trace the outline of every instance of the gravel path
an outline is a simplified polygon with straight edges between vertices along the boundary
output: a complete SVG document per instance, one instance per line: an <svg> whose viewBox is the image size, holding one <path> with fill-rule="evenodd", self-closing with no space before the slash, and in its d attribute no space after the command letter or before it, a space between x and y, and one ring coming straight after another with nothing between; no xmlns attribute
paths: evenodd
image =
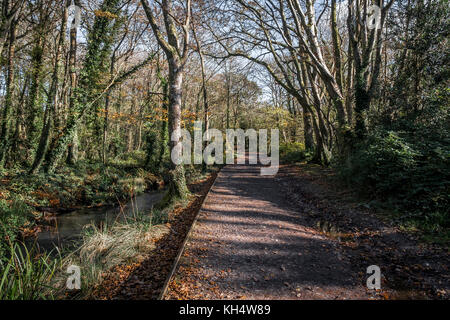
<svg viewBox="0 0 450 320"><path fill-rule="evenodd" d="M337 242L324 236L317 231L308 227L302 210L287 203L280 176L260 176L260 166L242 165L229 165L222 170L199 214L199 218L180 261L178 270L170 284L165 299L360 299L368 297L365 288L347 260L339 252L339 246Z"/></svg>

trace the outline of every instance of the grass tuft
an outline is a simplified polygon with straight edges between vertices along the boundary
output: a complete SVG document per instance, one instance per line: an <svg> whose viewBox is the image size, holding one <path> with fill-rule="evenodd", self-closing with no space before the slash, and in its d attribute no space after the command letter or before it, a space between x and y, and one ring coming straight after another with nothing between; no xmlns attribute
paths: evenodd
<svg viewBox="0 0 450 320"><path fill-rule="evenodd" d="M16 243L9 247L9 254L10 258L5 262L0 261L0 300L27 300L52 299L54 290L49 284L54 276L60 261L59 259L50 258L50 254L39 255L35 256L32 251L22 244Z"/></svg>

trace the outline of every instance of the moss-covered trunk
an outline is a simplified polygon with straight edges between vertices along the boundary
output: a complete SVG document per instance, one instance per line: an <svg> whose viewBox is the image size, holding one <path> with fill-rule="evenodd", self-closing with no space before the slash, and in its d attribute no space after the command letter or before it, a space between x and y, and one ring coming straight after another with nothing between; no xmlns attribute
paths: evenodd
<svg viewBox="0 0 450 320"><path fill-rule="evenodd" d="M14 76L14 69L16 37L16 23L12 23L10 30L9 44L7 64L6 71L6 93L3 110L2 117L0 137L0 168L3 168L5 164L8 151L10 145L10 141L9 137L10 133L10 114L13 106Z"/></svg>

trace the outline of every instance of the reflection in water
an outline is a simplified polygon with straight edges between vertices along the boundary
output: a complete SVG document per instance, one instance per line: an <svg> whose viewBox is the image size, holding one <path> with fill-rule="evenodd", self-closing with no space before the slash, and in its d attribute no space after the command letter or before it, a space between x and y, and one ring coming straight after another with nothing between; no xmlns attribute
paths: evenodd
<svg viewBox="0 0 450 320"><path fill-rule="evenodd" d="M100 225L105 223L109 225L115 221L123 219L127 217L131 218L139 212L143 212L150 211L155 204L162 200L163 192L155 192L151 193L145 193L132 199L129 203L122 207L92 208L78 210L57 216L52 223L53 226L43 230L37 234L36 239L28 239L27 244L36 243L40 249L51 250L56 246L60 247L64 245L72 243L81 237L84 227L91 224Z"/></svg>

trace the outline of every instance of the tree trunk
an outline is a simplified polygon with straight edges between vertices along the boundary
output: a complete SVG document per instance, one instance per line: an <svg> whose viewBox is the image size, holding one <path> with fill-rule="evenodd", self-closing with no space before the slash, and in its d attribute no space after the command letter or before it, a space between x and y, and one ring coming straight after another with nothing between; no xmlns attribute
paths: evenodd
<svg viewBox="0 0 450 320"><path fill-rule="evenodd" d="M13 103L14 79L14 67L15 51L16 29L16 23L12 22L10 29L10 33L7 64L6 71L6 93L2 117L0 139L0 169L4 167L6 161L6 157L10 144L9 138L10 132L10 119L10 115Z"/></svg>
<svg viewBox="0 0 450 320"><path fill-rule="evenodd" d="M181 143L180 139L181 135L181 104L182 96L184 67L188 59L191 10L191 2L188 0L186 4L186 10L185 23L182 27L184 34L183 40L184 44L184 48L180 49L180 44L174 19L173 6L172 0L162 0L161 6L167 37L167 41L162 33L154 14L154 10L150 8L146 0L140 0L152 28L154 34L165 53L168 61L169 69L169 129L171 135L170 144L172 150ZM162 205L167 204L177 198L185 198L188 193L184 172L183 165L176 165L171 161L171 176L169 188Z"/></svg>
<svg viewBox="0 0 450 320"><path fill-rule="evenodd" d="M356 76L355 91L355 110L354 114L355 120L355 131L357 138L361 141L365 137L366 131L365 118L364 113L369 109L371 100L371 96L367 91L367 83L365 75L364 68L358 68Z"/></svg>
<svg viewBox="0 0 450 320"><path fill-rule="evenodd" d="M163 163L167 153L168 153L169 143L168 119L163 119L161 126L160 134L159 157L157 161L156 168L161 169ZM167 80L159 76L162 82L162 86L164 95L162 104L163 110L167 111L168 115L169 108L168 104L169 98L168 84ZM159 68L159 63L157 67ZM158 73L159 75L159 69Z"/></svg>
<svg viewBox="0 0 450 320"><path fill-rule="evenodd" d="M70 39L69 62L70 88L69 103L69 113L73 112L75 107L76 99L75 92L77 85L76 63L77 55L77 28L72 28L70 31ZM66 162L69 164L74 164L77 159L77 140L76 127L75 129L74 136L72 141L68 147L68 153Z"/></svg>
<svg viewBox="0 0 450 320"><path fill-rule="evenodd" d="M43 44L43 40L40 35L35 46L32 53L32 73L31 82L27 104L28 121L29 127L27 134L27 140L29 141L29 145L33 146L36 139L36 135L37 127L35 121L36 115L39 111L38 101L40 89L41 75L42 77L43 59L44 49Z"/></svg>
<svg viewBox="0 0 450 320"><path fill-rule="evenodd" d="M172 136L170 140L170 149L172 150L182 142L180 141L181 135L181 106L182 96L183 74L183 69L177 62L175 58L171 58L169 61L169 131ZM171 181L168 194L172 197L184 199L188 192L185 179L184 168L182 164L176 165L171 161Z"/></svg>
<svg viewBox="0 0 450 320"><path fill-rule="evenodd" d="M353 120L353 66L352 47L349 43L348 49L348 53L347 80L347 91L346 102L347 120L350 127L352 126Z"/></svg>
<svg viewBox="0 0 450 320"><path fill-rule="evenodd" d="M201 66L202 84L203 101L204 109L204 125L203 123L204 132L207 132L209 128L209 115L208 94L206 77L205 66L204 58L200 43L196 34L195 29L194 31L194 37L197 45L197 49L200 59ZM207 168L207 164L204 160L202 163L202 171L205 172ZM204 142L203 146L206 147L206 142Z"/></svg>
<svg viewBox="0 0 450 320"><path fill-rule="evenodd" d="M227 94L226 99L226 129L229 129L230 127L230 117L231 99L231 76L229 71L227 72L226 70L226 90Z"/></svg>
<svg viewBox="0 0 450 320"><path fill-rule="evenodd" d="M64 9L61 26L58 43L56 48L56 52L51 84L49 93L44 114L43 126L40 137L39 143L32 166L30 170L31 175L37 173L41 166L47 152L50 138L50 133L53 126L53 117L56 113L57 97L60 65L61 53L67 24L68 14L66 5Z"/></svg>
<svg viewBox="0 0 450 320"><path fill-rule="evenodd" d="M314 149L313 126L312 128L312 117L310 112L307 108L303 107L303 113L304 133L305 149L308 151L313 151Z"/></svg>

